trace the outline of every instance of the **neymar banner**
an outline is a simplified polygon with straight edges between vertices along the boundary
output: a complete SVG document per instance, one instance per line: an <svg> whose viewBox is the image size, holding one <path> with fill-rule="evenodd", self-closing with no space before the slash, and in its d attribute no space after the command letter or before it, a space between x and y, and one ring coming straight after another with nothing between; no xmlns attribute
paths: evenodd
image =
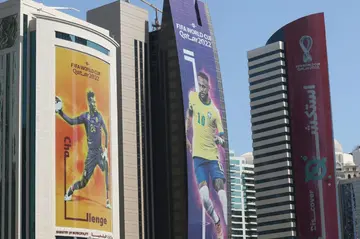
<svg viewBox="0 0 360 239"><path fill-rule="evenodd" d="M57 235L70 236L82 236L88 238L95 236L101 236L105 238L112 238L112 211L111 207L112 199L111 188L110 127L110 71L109 64L95 57L68 48L56 47L56 90L55 104L56 130L56 217Z"/></svg>
<svg viewBox="0 0 360 239"><path fill-rule="evenodd" d="M200 239L227 238L228 201L227 194L227 162L226 158L227 142L226 122L224 120L224 112L221 106L221 95L214 51L216 51L209 17L206 13L207 9L203 2L190 0L170 0L170 4L176 38L182 86L187 154L187 169L188 176L187 180L188 192L188 239Z"/></svg>

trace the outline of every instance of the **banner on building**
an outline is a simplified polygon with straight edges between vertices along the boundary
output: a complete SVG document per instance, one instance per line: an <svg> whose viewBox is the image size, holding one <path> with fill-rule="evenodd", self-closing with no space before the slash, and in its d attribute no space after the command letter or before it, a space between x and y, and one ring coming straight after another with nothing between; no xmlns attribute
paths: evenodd
<svg viewBox="0 0 360 239"><path fill-rule="evenodd" d="M338 226L335 163L329 82L324 14L314 14L295 21L287 25L283 28L286 45L286 56L288 80L288 91L291 121L292 160L294 174L295 190L297 236L301 238L309 238L338 239Z"/></svg>
<svg viewBox="0 0 360 239"><path fill-rule="evenodd" d="M208 239L216 237L227 238L227 194L226 182L227 168L225 156L226 149L224 125L220 100L220 92L218 81L213 41L208 17L204 3L199 1L187 0L180 1L170 0L170 4L176 38L176 42L180 67L181 79L186 130L187 162L188 176L188 239Z"/></svg>
<svg viewBox="0 0 360 239"><path fill-rule="evenodd" d="M111 183L110 132L109 127L111 118L110 111L110 71L109 64L93 56L77 51L61 47L56 47L56 95L55 99L56 135L56 224L57 230L56 235L70 237L74 236L90 238L112 238L112 211L111 207L112 199Z"/></svg>

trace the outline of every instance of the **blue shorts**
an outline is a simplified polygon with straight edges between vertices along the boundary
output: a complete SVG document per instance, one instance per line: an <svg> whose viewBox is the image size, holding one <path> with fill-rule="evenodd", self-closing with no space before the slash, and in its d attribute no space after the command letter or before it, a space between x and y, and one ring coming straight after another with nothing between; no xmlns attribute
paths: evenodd
<svg viewBox="0 0 360 239"><path fill-rule="evenodd" d="M193 157L195 174L197 179L198 184L199 184L205 181L208 183L209 175L212 181L212 182L216 179L223 179L225 183L226 180L224 174L223 168L221 162L218 160L211 160L205 159L198 157Z"/></svg>
<svg viewBox="0 0 360 239"><path fill-rule="evenodd" d="M85 179L89 180L93 174L96 167L98 165L103 172L105 169L105 161L102 157L102 153L103 153L102 149L89 149L88 154L87 152L87 157L85 161L85 165L83 175Z"/></svg>

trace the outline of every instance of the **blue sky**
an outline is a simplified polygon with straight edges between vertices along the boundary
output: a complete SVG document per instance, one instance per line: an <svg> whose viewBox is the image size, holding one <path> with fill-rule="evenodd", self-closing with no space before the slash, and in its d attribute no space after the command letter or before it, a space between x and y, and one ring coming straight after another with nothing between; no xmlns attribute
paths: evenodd
<svg viewBox="0 0 360 239"><path fill-rule="evenodd" d="M355 74L360 65L357 56L360 56L359 40L360 36L359 28L360 16L358 12L360 8L360 0L337 1L333 0L304 0L300 1L278 0L274 1L264 0L205 0L209 5L212 16L220 59L225 95L229 134L230 146L238 155L252 150L251 141L251 131L247 68L246 52L254 48L263 46L271 34L284 25L302 16L318 12L324 12L326 21L327 41L332 103L334 135L342 144L345 151L351 151L353 147L360 143L360 126L357 120L360 116L357 104L360 100L360 81L359 76ZM69 11L69 13L85 20L86 11L96 7L113 1L105 0L101 1L97 0L44 0L44 4L51 6L70 6L80 9L81 13ZM147 0L161 8L162 0ZM131 0L134 5L145 6L138 0ZM153 10L149 11L153 16Z"/></svg>

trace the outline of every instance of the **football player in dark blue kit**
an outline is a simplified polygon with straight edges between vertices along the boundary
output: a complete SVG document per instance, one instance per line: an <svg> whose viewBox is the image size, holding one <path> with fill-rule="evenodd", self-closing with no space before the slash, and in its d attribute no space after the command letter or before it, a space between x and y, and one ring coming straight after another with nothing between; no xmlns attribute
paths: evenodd
<svg viewBox="0 0 360 239"><path fill-rule="evenodd" d="M62 103L60 98L58 97L55 98L56 107L56 111L66 122L72 126L77 125L83 125L86 131L88 148L87 157L85 161L85 167L81 179L70 186L65 195L64 198L65 201L70 201L74 192L81 189L85 187L89 181L96 167L99 166L101 170L105 173L106 195L106 207L111 209L109 197L109 193L108 178L109 169L107 153L108 135L104 120L103 119L96 106L96 100L94 92L90 91L87 94L87 96L89 111L84 113L79 116L75 118L71 118L65 114L62 108ZM105 147L103 151L102 147L102 130L104 131L105 137Z"/></svg>

